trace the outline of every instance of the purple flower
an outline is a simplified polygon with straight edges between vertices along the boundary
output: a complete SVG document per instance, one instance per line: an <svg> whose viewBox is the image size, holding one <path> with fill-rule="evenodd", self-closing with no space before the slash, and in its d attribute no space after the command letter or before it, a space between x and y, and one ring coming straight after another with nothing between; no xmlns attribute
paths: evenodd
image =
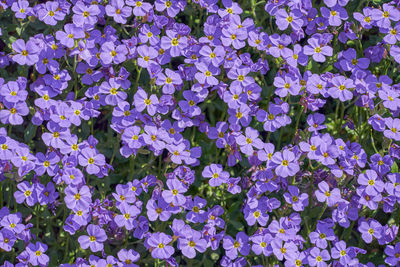
<svg viewBox="0 0 400 267"><path fill-rule="evenodd" d="M280 9L275 13L276 23L277 25L280 30L284 30L290 25L294 31L298 31L303 25L303 14L297 9L293 10L288 14L284 9Z"/></svg>
<svg viewBox="0 0 400 267"><path fill-rule="evenodd" d="M162 259L166 259L170 257L171 257L174 252L174 248L168 244L173 240L170 236L165 234L161 232L157 232L150 235L146 242L152 249L151 250L151 255L153 258Z"/></svg>
<svg viewBox="0 0 400 267"><path fill-rule="evenodd" d="M25 102L16 102L18 103L5 102L4 104L7 109L4 109L0 110L0 119L3 124L19 125L23 124L23 118L21 117L25 116L29 114L29 109Z"/></svg>
<svg viewBox="0 0 400 267"><path fill-rule="evenodd" d="M325 115L318 113L313 113L315 114L310 114L307 118L307 124L310 126L307 130L310 132L316 132L323 129L325 129L328 127L323 123L325 120Z"/></svg>
<svg viewBox="0 0 400 267"><path fill-rule="evenodd" d="M190 230L192 231L188 231L188 235L186 235L178 239L178 249L180 249L181 250L183 255L189 258L194 258L196 255L196 251L203 253L206 251L207 247L207 242L206 240L202 238L201 233L195 230Z"/></svg>
<svg viewBox="0 0 400 267"><path fill-rule="evenodd" d="M128 230L132 230L133 228L137 226L137 221L135 221L136 217L140 214L140 210L134 205L130 205L126 203L124 203L118 206L119 211L120 209L121 215L116 215L114 219L115 223L120 227L124 227Z"/></svg>
<svg viewBox="0 0 400 267"><path fill-rule="evenodd" d="M312 56L315 61L318 62L325 62L325 56L332 56L333 54L333 49L330 47L326 45L322 45L320 40L316 38L310 38L309 40L308 38L308 43L309 44L304 47L304 54Z"/></svg>
<svg viewBox="0 0 400 267"><path fill-rule="evenodd" d="M106 5L105 9L107 16L109 16L113 17L114 21L118 23L124 24L127 22L127 18L132 15L132 8L128 6L125 6L125 4L124 0L110 0L110 4Z"/></svg>
<svg viewBox="0 0 400 267"><path fill-rule="evenodd" d="M358 230L361 234L362 235L362 239L368 244L372 242L374 236L377 239L381 238L382 234L383 227L382 226L379 222L373 219L369 219L368 221L362 221L359 223Z"/></svg>
<svg viewBox="0 0 400 267"><path fill-rule="evenodd" d="M270 256L272 253L273 252L271 244L273 238L270 234L266 233L267 234L255 234L254 236L250 237L250 239L252 242L253 243L251 248L253 252L257 255L261 255L262 254L265 256Z"/></svg>
<svg viewBox="0 0 400 267"><path fill-rule="evenodd" d="M149 97L148 96L148 95L143 89L139 87L139 88L134 96L134 104L137 110L137 111L141 112L145 109L147 109L147 112L152 116L156 113L157 109L157 106L159 103L157 96L153 94Z"/></svg>
<svg viewBox="0 0 400 267"><path fill-rule="evenodd" d="M30 263L34 266L40 265L45 266L47 266L49 262L49 256L48 256L43 252L47 252L48 247L47 245L40 242L36 242L36 244L31 243L27 246L26 250L29 254L29 263Z"/></svg>
<svg viewBox="0 0 400 267"><path fill-rule="evenodd" d="M384 183L378 177L377 173L373 170L368 170L364 173L360 174L357 180L357 182L362 186L359 188L365 189L365 192L370 196L374 196L382 192L384 188Z"/></svg>
<svg viewBox="0 0 400 267"><path fill-rule="evenodd" d="M288 150L283 150L283 152L277 152L273 155L271 159L272 163L274 163L276 167L275 169L275 173L280 176L285 178L286 177L295 175L300 169L294 153L292 151Z"/></svg>
<svg viewBox="0 0 400 267"><path fill-rule="evenodd" d="M127 0L126 3L126 4L134 7L133 10L133 15L143 17L152 10L152 5L149 3L144 2L141 0Z"/></svg>
<svg viewBox="0 0 400 267"><path fill-rule="evenodd" d="M18 233L19 234L25 230L25 225L21 223L22 220L21 215L17 214L10 214L2 218L1 222L0 220L0 225L6 229L10 231L15 237Z"/></svg>
<svg viewBox="0 0 400 267"><path fill-rule="evenodd" d="M29 7L29 2L24 0L18 0L18 1L13 3L11 7L11 10L15 12L15 17L21 19L25 19L27 15L31 15L32 10L33 9Z"/></svg>
<svg viewBox="0 0 400 267"><path fill-rule="evenodd" d="M330 260L331 258L328 251L326 250L320 250L319 248L315 247L313 248L312 248L308 257L308 262L310 266L325 267L327 266L326 261Z"/></svg>
<svg viewBox="0 0 400 267"><path fill-rule="evenodd" d="M356 87L351 79L347 79L343 76L337 76L332 79L332 86L328 90L329 95L335 99L339 98L340 101L344 102L353 98L353 96L352 92L348 89Z"/></svg>
<svg viewBox="0 0 400 267"><path fill-rule="evenodd" d="M349 48L342 53L343 57L339 62L340 65L344 71L351 71L355 69L367 69L369 65L370 61L368 58L361 58L357 59L356 50L352 48Z"/></svg>
<svg viewBox="0 0 400 267"><path fill-rule="evenodd" d="M91 197L92 196L90 190L88 186L82 186L79 190L76 186L70 185L66 187L65 192L65 196L64 200L66 204L69 209L87 209L92 202Z"/></svg>
<svg viewBox="0 0 400 267"><path fill-rule="evenodd" d="M400 119L396 118L394 119L390 117L385 119L385 123L387 128L389 128L384 131L384 136L388 138L392 139L396 141L400 141Z"/></svg>
<svg viewBox="0 0 400 267"><path fill-rule="evenodd" d="M154 4L155 4L155 9L160 12L166 10L167 15L172 18L176 16L179 12L179 9L177 5L177 1L175 0L156 0Z"/></svg>
<svg viewBox="0 0 400 267"><path fill-rule="evenodd" d="M211 64L207 65L205 63L201 62L202 63L197 63L195 64L198 71L195 75L196 80L201 84L213 85L217 85L219 83L218 79L213 76L215 75L219 75L220 73L220 69L216 67Z"/></svg>
<svg viewBox="0 0 400 267"><path fill-rule="evenodd" d="M305 207L307 207L309 202L308 199L308 194L304 193L300 194L300 189L299 191L298 187L292 186L288 186L288 192L284 193L284 197L287 203L291 204L293 208L293 210L298 211L303 211Z"/></svg>
<svg viewBox="0 0 400 267"><path fill-rule="evenodd" d="M382 10L376 8L372 9L371 16L371 18L375 21L377 26L381 28L389 28L391 24L391 21L399 21L400 19L400 11L398 10L393 6L387 3L386 3L382 5Z"/></svg>
<svg viewBox="0 0 400 267"><path fill-rule="evenodd" d="M124 62L126 60L126 56L128 52L128 51L125 45L121 44L116 46L113 42L106 42L102 44L101 49L100 57L101 61L104 65L107 65L112 63L117 64Z"/></svg>
<svg viewBox="0 0 400 267"><path fill-rule="evenodd" d="M85 5L82 1L79 1L73 6L72 10L74 13L73 17L73 21L75 25L80 27L86 25L93 25L98 21L97 17L100 13L101 12L98 6L94 4L93 4L89 6Z"/></svg>
<svg viewBox="0 0 400 267"><path fill-rule="evenodd" d="M249 239L247 235L243 232L238 232L235 239L234 240L231 236L227 235L223 238L223 247L226 251L226 256L233 260L237 258L239 253L244 256L248 255L250 251L250 246L248 243Z"/></svg>
<svg viewBox="0 0 400 267"><path fill-rule="evenodd" d="M40 49L33 40L30 40L25 43L25 41L21 39L19 39L12 43L12 48L16 53L12 58L12 60L20 65L33 65L38 62L39 56L38 56Z"/></svg>
<svg viewBox="0 0 400 267"><path fill-rule="evenodd" d="M328 183L324 181L323 181L318 184L318 188L319 188L315 193L316 196L319 202L324 202L326 201L328 206L331 207L337 203L341 200L341 196L340 191L337 187L332 190L330 190Z"/></svg>
<svg viewBox="0 0 400 267"><path fill-rule="evenodd" d="M15 244L16 238L15 233L5 228L4 228L0 230L0 248L3 250L8 252L12 250L13 245Z"/></svg>
<svg viewBox="0 0 400 267"><path fill-rule="evenodd" d="M86 230L87 230L88 235L83 235L78 238L78 241L81 247L81 248L86 249L90 247L90 251L95 252L102 251L104 246L103 243L107 240L107 236L105 231L99 226L97 225L92 224L88 225Z"/></svg>
<svg viewBox="0 0 400 267"><path fill-rule="evenodd" d="M161 37L161 48L169 52L172 57L176 57L180 56L183 50L188 46L187 39L186 37L182 37L176 32L171 30L167 30L166 32L166 36Z"/></svg>
<svg viewBox="0 0 400 267"><path fill-rule="evenodd" d="M346 243L343 241L338 241L340 242L336 242L334 246L331 250L331 255L333 259L338 259L340 263L340 264L344 265L351 264L357 255L354 251L354 249L350 247L346 247Z"/></svg>
<svg viewBox="0 0 400 267"><path fill-rule="evenodd" d="M187 189L182 182L177 179L167 179L167 185L169 189L170 190L165 190L162 192L162 196L167 203L171 203L176 206L181 206L185 204L186 200L185 196L183 195L187 190Z"/></svg>
<svg viewBox="0 0 400 267"><path fill-rule="evenodd" d="M249 156L253 155L254 150L253 147L257 148L258 149L262 149L264 145L264 144L259 137L258 139L259 133L259 132L251 127L247 127L245 130L245 135L241 134L236 137L236 141L237 143L240 147L241 152L244 153Z"/></svg>
<svg viewBox="0 0 400 267"><path fill-rule="evenodd" d="M400 243L396 243L395 246L390 245L386 246L385 251L384 251L387 256L385 259L385 263L389 264L391 266L397 266L400 261Z"/></svg>
<svg viewBox="0 0 400 267"><path fill-rule="evenodd" d="M64 31L57 31L55 36L57 40L59 40L61 44L62 44L69 48L73 48L75 45L75 40L77 39L81 39L85 37L85 34L82 28L78 27L73 24L69 23L64 25Z"/></svg>
<svg viewBox="0 0 400 267"><path fill-rule="evenodd" d="M182 84L183 84L183 82L181 76L177 73L169 69L165 69L165 76L163 73L159 73L156 78L156 84L159 85L163 85L162 90L164 94L173 94L178 86Z"/></svg>
<svg viewBox="0 0 400 267"><path fill-rule="evenodd" d="M202 172L202 176L206 178L211 178L209 181L210 186L215 187L227 182L230 176L228 172L224 171L223 172L223 168L221 164L211 164L210 166L206 166Z"/></svg>
<svg viewBox="0 0 400 267"><path fill-rule="evenodd" d="M17 185L18 191L15 192L14 195L16 202L20 204L26 201L27 205L30 206L34 206L37 201L37 195L33 185L31 186L28 181L23 181L25 182L22 182Z"/></svg>
<svg viewBox="0 0 400 267"><path fill-rule="evenodd" d="M58 21L64 20L65 15L66 15L59 5L59 2L55 1L48 1L43 4L40 7L37 12L39 20L40 20L49 25L54 26L56 25Z"/></svg>
<svg viewBox="0 0 400 267"><path fill-rule="evenodd" d="M328 241L332 241L335 240L335 235L333 230L330 226L325 223L321 223L321 221L318 221L316 231L309 234L310 242L320 248L323 249L327 248L328 244Z"/></svg>
<svg viewBox="0 0 400 267"><path fill-rule="evenodd" d="M342 22L342 20L347 20L348 18L347 10L342 7L338 6L334 6L331 10L325 7L321 7L321 12L322 16L328 19L329 25L334 26L340 26Z"/></svg>
<svg viewBox="0 0 400 267"><path fill-rule="evenodd" d="M86 167L86 171L90 174L96 174L100 172L100 168L106 164L104 155L100 154L97 153L95 149L89 148L85 148L80 152L82 153L78 156L79 164L80 166Z"/></svg>

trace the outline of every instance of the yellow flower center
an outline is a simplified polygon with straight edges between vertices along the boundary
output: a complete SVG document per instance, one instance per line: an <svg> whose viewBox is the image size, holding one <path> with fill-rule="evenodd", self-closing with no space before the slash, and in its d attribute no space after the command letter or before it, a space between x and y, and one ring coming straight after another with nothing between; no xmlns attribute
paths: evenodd
<svg viewBox="0 0 400 267"><path fill-rule="evenodd" d="M89 239L91 242L95 242L96 241L96 237L94 236L90 236Z"/></svg>
<svg viewBox="0 0 400 267"><path fill-rule="evenodd" d="M389 17L389 13L390 12L387 11L383 12L383 16L384 18L388 18Z"/></svg>
<svg viewBox="0 0 400 267"><path fill-rule="evenodd" d="M110 92L112 95L116 95L117 93L117 89L116 88L112 88L111 87Z"/></svg>
<svg viewBox="0 0 400 267"><path fill-rule="evenodd" d="M320 53L321 52L321 48L320 47L316 47L314 51L317 53Z"/></svg>
<svg viewBox="0 0 400 267"><path fill-rule="evenodd" d="M95 160L93 158L89 158L88 161L89 164L94 164Z"/></svg>
<svg viewBox="0 0 400 267"><path fill-rule="evenodd" d="M81 196L79 193L76 193L74 196L75 200L80 200Z"/></svg>
<svg viewBox="0 0 400 267"><path fill-rule="evenodd" d="M289 164L288 160L283 160L282 163L283 166L288 166Z"/></svg>
<svg viewBox="0 0 400 267"><path fill-rule="evenodd" d="M177 38L173 38L171 41L171 45L173 46L177 46L179 43L178 39Z"/></svg>

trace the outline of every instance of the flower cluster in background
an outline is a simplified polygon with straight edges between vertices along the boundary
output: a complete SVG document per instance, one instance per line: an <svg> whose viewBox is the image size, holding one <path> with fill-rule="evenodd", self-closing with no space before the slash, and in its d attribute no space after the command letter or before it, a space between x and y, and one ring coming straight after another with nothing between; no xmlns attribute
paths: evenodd
<svg viewBox="0 0 400 267"><path fill-rule="evenodd" d="M0 260L1 266L254 266L400 266L400 175L398 167L400 156L400 43L400 2L377 0L281 0L154 0L66 0L44 1L6 0L0 2Z"/></svg>

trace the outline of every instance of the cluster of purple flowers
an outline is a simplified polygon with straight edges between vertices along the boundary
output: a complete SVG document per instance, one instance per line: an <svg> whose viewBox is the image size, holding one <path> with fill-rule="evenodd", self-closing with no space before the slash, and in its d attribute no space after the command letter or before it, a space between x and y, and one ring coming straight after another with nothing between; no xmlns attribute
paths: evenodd
<svg viewBox="0 0 400 267"><path fill-rule="evenodd" d="M311 0L293 1L245 1L243 7L231 0L156 0L151 3L138 0L89 1L85 0L35 2L34 7L26 0L0 1L0 13L7 9L7 16L17 18L21 31L32 22L50 30L26 37L0 25L0 36L13 36L5 53L0 51L0 69L5 70L29 70L30 76L0 77L0 121L5 127L0 129L0 185L7 183L15 212L5 207L0 210L0 249L15 258L0 264L11 266L134 266L141 265L147 252L158 263L163 260L170 266L189 265L197 257L199 266L204 263L207 251L217 253L220 266L239 266L282 263L286 266L375 266L363 260L372 251L380 251L381 262L395 267L400 264L399 216L400 194L400 174L396 166L400 156L400 81L396 75L400 61L400 3L396 0L377 6L359 4L353 13L349 13L350 0L323 0L317 8ZM64 216L60 229L85 255L51 261L43 232L32 233L32 225L16 209L21 205L39 219L41 206L47 206L56 215L63 208ZM161 163L147 175L136 178L131 170L127 179L108 189L109 175L114 172L116 152L132 164L147 153ZM112 157L102 150L93 128L104 118L108 119L107 126L115 148ZM189 8L206 16L198 32L179 20L179 13ZM36 130L34 138L20 139L15 130L30 125ZM278 32L267 32L257 14L261 10ZM239 214L233 214L227 202L233 199L237 201ZM282 144L284 129L293 129L288 143ZM84 125L92 127L90 136L84 136L81 129ZM205 142L211 143L216 152L204 152ZM221 112L221 118L215 120L216 105ZM367 39L368 33L378 36L377 41ZM200 135L207 141L198 142L194 137ZM6 201L1 190L1 208ZM348 242L354 234L358 243ZM244 6L250 6L251 13L244 12ZM265 2L264 11L256 7ZM372 45L363 48L365 40ZM357 115L347 114L352 109Z"/></svg>

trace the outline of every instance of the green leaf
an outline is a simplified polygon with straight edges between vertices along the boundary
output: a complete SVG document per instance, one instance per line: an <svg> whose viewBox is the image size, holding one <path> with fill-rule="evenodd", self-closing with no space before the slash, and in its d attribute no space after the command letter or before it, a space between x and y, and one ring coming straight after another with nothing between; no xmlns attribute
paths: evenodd
<svg viewBox="0 0 400 267"><path fill-rule="evenodd" d="M394 162L391 168L391 172L394 173L398 173L399 171L398 170L398 166L396 162Z"/></svg>
<svg viewBox="0 0 400 267"><path fill-rule="evenodd" d="M37 127L37 126L32 124L31 122L28 127L26 129L24 133L24 139L26 143L29 143L34 137L36 133Z"/></svg>

